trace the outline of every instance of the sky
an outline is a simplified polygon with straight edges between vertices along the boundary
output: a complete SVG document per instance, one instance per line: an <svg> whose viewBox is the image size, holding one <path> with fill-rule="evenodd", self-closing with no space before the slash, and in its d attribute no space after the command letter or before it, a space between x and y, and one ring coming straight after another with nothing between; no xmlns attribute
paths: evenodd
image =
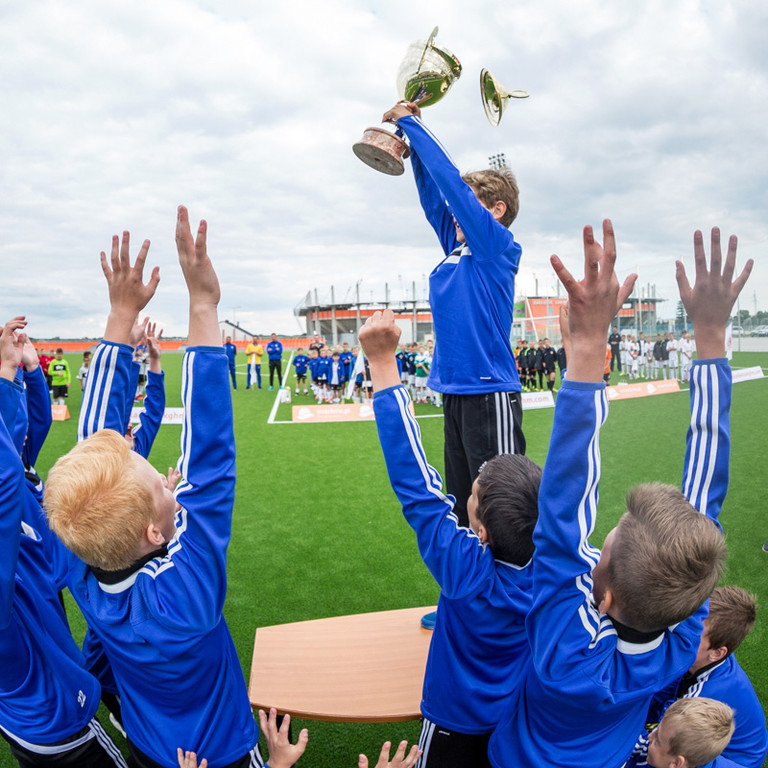
<svg viewBox="0 0 768 768"><path fill-rule="evenodd" d="M520 184L522 207L511 229L523 248L516 298L557 291L548 256L556 252L574 272L582 273L581 227L612 218L618 239L618 272L639 271L639 285L665 299L660 316L673 318L677 302L673 260L680 258L692 269L692 232L717 226L739 236L739 263L753 257L757 265L741 299L741 309L768 309L768 47L768 4L751 2L530 0L515 2L296 0L290 3L236 0L175 0L105 3L98 0L4 2L0 11L0 189L0 305L7 317L26 313L31 336L98 337L109 305L98 253L109 248L112 234L130 230L136 250L145 237L152 241L147 264L160 266L161 284L146 312L171 335L186 334L187 299L174 245L176 206L186 204L193 220L208 219L210 252L223 287L219 314L258 334L303 332L293 310L311 290L322 301L347 298L382 299L386 282L392 299L425 295L427 278L442 252L420 209L410 169L397 178L378 173L357 160L350 147L399 99L394 78L408 46L439 26L438 41L462 62L463 74L443 100L424 110L423 118L463 171L487 167L487 156L503 151ZM479 97L479 72L485 66L507 90L525 89L530 99L510 101L498 128L487 123Z"/></svg>

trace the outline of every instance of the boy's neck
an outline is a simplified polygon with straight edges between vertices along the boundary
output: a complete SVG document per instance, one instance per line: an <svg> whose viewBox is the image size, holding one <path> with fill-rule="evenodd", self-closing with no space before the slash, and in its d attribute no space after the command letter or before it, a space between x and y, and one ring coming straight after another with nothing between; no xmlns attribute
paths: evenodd
<svg viewBox="0 0 768 768"><path fill-rule="evenodd" d="M627 625L610 615L609 616L616 630L618 637L623 641L635 644L641 644L653 641L665 632L663 630L641 631Z"/></svg>

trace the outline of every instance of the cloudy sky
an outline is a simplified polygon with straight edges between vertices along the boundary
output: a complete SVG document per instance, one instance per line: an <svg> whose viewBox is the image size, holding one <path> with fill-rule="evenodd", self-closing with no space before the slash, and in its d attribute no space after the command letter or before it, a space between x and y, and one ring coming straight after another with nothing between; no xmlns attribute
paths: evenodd
<svg viewBox="0 0 768 768"><path fill-rule="evenodd" d="M579 268L581 226L610 216L618 233L621 265L667 300L661 311L672 317L676 302L672 261L682 256L692 263L692 232L715 225L740 236L740 261L753 256L758 264L740 305L751 311L768 308L768 50L765 45L768 5L743 0L712 3L679 0L613 3L597 0L524 0L516 3L448 0L295 0L290 3L236 0L174 0L107 3L97 0L4 2L0 11L0 181L3 201L0 210L0 304L5 316L27 313L32 335L95 336L102 331L107 297L97 257L114 233L129 229L137 242L152 239L149 263L161 265L161 285L148 311L173 335L186 332L186 302L173 240L176 205L184 202L193 218L209 220L209 248L222 282L221 314L258 333L299 333L293 309L311 289L323 298L352 296L358 282L362 299L380 298L386 281L395 299L415 281L420 296L440 249L420 213L410 172L394 178L370 170L353 155L351 146L397 99L395 73L408 45L440 25L439 42L455 52L465 72L444 100L424 111L424 118L464 170L486 167L488 155L504 151L521 187L521 212L511 229L524 248L517 296L555 291L548 258L554 252ZM487 66L508 89L525 88L532 98L511 103L497 129L487 123L479 100L480 68Z"/></svg>

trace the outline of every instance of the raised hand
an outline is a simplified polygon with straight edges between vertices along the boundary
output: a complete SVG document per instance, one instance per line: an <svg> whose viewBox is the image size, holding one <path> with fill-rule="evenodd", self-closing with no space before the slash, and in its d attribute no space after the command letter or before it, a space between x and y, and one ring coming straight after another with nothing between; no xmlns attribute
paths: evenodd
<svg viewBox="0 0 768 768"><path fill-rule="evenodd" d="M406 740L402 740L399 745L395 755L390 762L390 755L391 743L388 741L383 744L379 759L374 768L411 768L417 761L423 752L418 749L418 745L414 744L406 756L406 752L408 744ZM358 768L368 768L369 764L366 756L362 753L359 757Z"/></svg>
<svg viewBox="0 0 768 768"><path fill-rule="evenodd" d="M179 768L207 768L208 763L206 759L202 759L198 766L196 753L182 750L181 748L177 748L177 756Z"/></svg>
<svg viewBox="0 0 768 768"><path fill-rule="evenodd" d="M394 320L394 313L389 308L382 311L376 311L366 321L359 334L359 339L369 363L374 391L380 391L392 386L397 386L400 382L395 356L401 332Z"/></svg>
<svg viewBox="0 0 768 768"><path fill-rule="evenodd" d="M137 319L132 328L130 333L129 342L130 346L135 347L140 344L140 343L144 337L149 320L148 316L141 321Z"/></svg>
<svg viewBox="0 0 768 768"><path fill-rule="evenodd" d="M192 236L187 208L179 205L178 210L176 230L176 242L179 260L188 288L191 302L218 305L220 298L220 289L218 279L210 259L207 253L207 223L204 219L200 221L196 237Z"/></svg>
<svg viewBox="0 0 768 768"><path fill-rule="evenodd" d="M125 230L120 241L117 235L113 236L110 258L108 260L105 252L101 252L101 265L108 284L110 303L110 313L105 334L105 339L122 343L128 343L131 329L139 313L147 304L154 294L160 279L158 266L153 269L149 281L145 284L143 278L143 271L150 244L149 240L144 241L132 266L130 259L130 234Z"/></svg>
<svg viewBox="0 0 768 768"><path fill-rule="evenodd" d="M188 341L190 346L221 346L218 322L217 308L220 298L219 282L212 263L207 253L207 222L201 219L196 237L192 237L187 209L183 206L179 206L177 215L176 234L176 242L179 260L188 288L190 307Z"/></svg>
<svg viewBox="0 0 768 768"><path fill-rule="evenodd" d="M27 338L22 351L22 364L27 372L31 372L39 367L39 357L31 341Z"/></svg>
<svg viewBox="0 0 768 768"><path fill-rule="evenodd" d="M269 753L268 765L272 768L291 768L304 752L308 741L308 732L306 728L301 730L296 744L292 744L289 739L290 715L285 715L279 729L277 727L277 710L271 707L268 718L264 710L259 710L259 721L261 730L265 737L267 742Z"/></svg>
<svg viewBox="0 0 768 768"><path fill-rule="evenodd" d="M396 104L383 115L382 122L387 122L395 124L399 118L410 115L421 116L421 111L419 106L414 102L401 101Z"/></svg>
<svg viewBox="0 0 768 768"><path fill-rule="evenodd" d="M575 279L556 255L551 256L552 267L569 295L569 327L573 357L569 362L569 378L576 381L602 381L606 338L611 321L620 307L632 292L637 275L632 273L620 286L614 269L617 255L613 228L610 219L603 221L603 246L596 240L591 226L586 226L583 233L584 251L584 278L580 281Z"/></svg>
<svg viewBox="0 0 768 768"><path fill-rule="evenodd" d="M182 476L180 471L174 467L168 467L167 476L162 476L163 483L170 492L174 491L178 482Z"/></svg>
<svg viewBox="0 0 768 768"><path fill-rule="evenodd" d="M18 368L21 364L24 346L28 341L27 335L21 332L26 326L27 322L24 316L16 316L7 322L0 333L0 377L11 381L15 379Z"/></svg>
<svg viewBox="0 0 768 768"><path fill-rule="evenodd" d="M162 329L157 330L157 324L149 322L146 327L145 336L149 358L149 370L154 373L160 373L162 370L161 364L162 352L160 345L162 334Z"/></svg>
<svg viewBox="0 0 768 768"><path fill-rule="evenodd" d="M750 258L741 273L734 279L737 244L737 236L730 236L725 264L722 263L720 230L715 226L711 231L710 265L708 269L702 232L697 230L694 234L695 283L691 288L683 263L676 260L676 277L682 302L693 324L698 356L701 360L720 357L724 354L725 340L725 329L728 323L734 303L750 275L754 262Z"/></svg>
<svg viewBox="0 0 768 768"><path fill-rule="evenodd" d="M370 363L376 360L394 358L401 333L400 329L395 322L392 310L386 309L382 311L376 310L366 321L359 333L359 340Z"/></svg>

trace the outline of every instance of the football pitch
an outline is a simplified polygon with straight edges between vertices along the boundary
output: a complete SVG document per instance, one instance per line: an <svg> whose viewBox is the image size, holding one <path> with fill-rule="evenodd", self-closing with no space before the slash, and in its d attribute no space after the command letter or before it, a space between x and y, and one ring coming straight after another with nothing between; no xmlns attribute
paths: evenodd
<svg viewBox="0 0 768 768"><path fill-rule="evenodd" d="M228 559L229 586L225 612L247 681L249 675L255 629L259 626L347 614L435 604L439 591L418 554L413 533L405 522L388 481L374 423L267 424L278 390L245 390L245 376L238 376L238 390L233 395L238 474L232 536ZM768 554L760 550L768 535L768 492L765 479L768 432L768 378L734 384L731 417L731 486L721 517L730 552L724 583L736 584L757 595L764 608L753 631L736 655L753 682L765 709L768 700L768 580ZM598 521L592 542L598 546L623 512L626 488L653 480L680 486L689 409L687 392L614 402L601 435L602 472ZM300 765L328 768L352 768L362 751L375 761L383 740L418 739L418 722L375 725L341 724L295 720L294 730L309 727L309 745ZM37 467L43 479L53 462L74 444L80 403L79 383L74 380L69 401L71 421L54 423ZM553 410L526 410L523 423L530 458L543 465L550 437ZM161 428L149 459L160 472L177 463L181 427L169 424ZM442 418L420 419L423 442L431 463L442 473ZM181 354L165 354L167 405L180 406ZM768 366L768 353L734 353L733 367ZM83 621L70 598L68 612L73 631L79 642L84 634ZM4 742L0 742L0 768L15 765ZM111 729L103 708L99 717L122 748L125 741ZM277 420L290 420L290 405L279 405ZM437 409L424 405L415 407L417 416L434 414ZM69 355L70 368L77 372L81 358ZM309 398L293 395L294 403L314 402Z"/></svg>

